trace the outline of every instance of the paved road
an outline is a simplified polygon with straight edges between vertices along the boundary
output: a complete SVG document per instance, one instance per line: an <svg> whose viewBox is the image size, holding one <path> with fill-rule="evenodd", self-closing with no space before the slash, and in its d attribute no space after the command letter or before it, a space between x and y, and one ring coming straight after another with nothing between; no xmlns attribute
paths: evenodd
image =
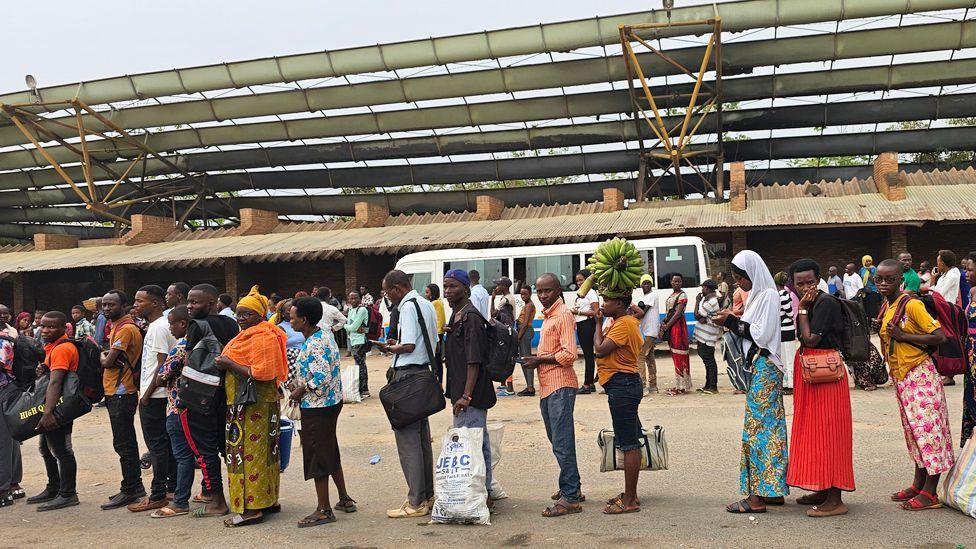
<svg viewBox="0 0 976 549"><path fill-rule="evenodd" d="M845 498L851 509L849 516L830 519L807 519L802 507L792 504L751 519L726 513L722 506L737 499L739 452L744 397L731 395L723 374L718 396L653 397L645 399L639 412L645 425L665 425L669 441L671 470L642 474L638 492L645 506L639 514L610 517L601 514L598 502L622 491L622 473L599 473L596 434L610 423L604 395L580 396L576 416L580 468L588 501L581 515L546 520L539 515L556 485L556 468L545 435L535 398L502 398L489 419L505 423L504 454L495 474L511 497L499 502L491 526L448 526L385 518L385 510L399 505L406 494L391 433L377 398L345 408L339 424L339 437L347 482L361 509L357 514L341 514L337 523L299 531L294 523L315 507L312 483L304 482L297 439L293 464L282 477L282 513L263 524L239 530L227 529L216 519L195 520L184 517L155 520L123 510L103 512L97 506L117 490L119 475L106 412L100 408L75 425L74 445L79 464L80 507L53 513L37 513L22 502L0 511L3 525L0 547L76 547L98 546L253 547L259 544L362 547L465 546L591 545L650 544L667 547L955 547L960 544L976 548L976 521L950 509L908 514L888 501L888 494L910 484L912 467L905 448L892 388L853 392L855 468L858 490ZM25 487L31 495L44 487L43 466L33 440L25 445ZM962 388L956 386L948 392L954 439L958 437ZM387 362L378 356L369 359L374 395L380 386ZM671 368L669 356L657 354L662 388L669 386ZM445 430L450 420L445 411L432 420L435 438ZM692 367L697 387L703 382L703 368L694 355ZM371 455L382 455L379 465L368 465ZM793 402L787 396L788 414Z"/></svg>

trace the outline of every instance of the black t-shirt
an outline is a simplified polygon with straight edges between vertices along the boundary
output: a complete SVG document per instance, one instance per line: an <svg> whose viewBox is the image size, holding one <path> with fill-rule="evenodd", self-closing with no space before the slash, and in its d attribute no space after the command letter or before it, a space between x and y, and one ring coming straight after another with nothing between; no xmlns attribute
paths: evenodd
<svg viewBox="0 0 976 549"><path fill-rule="evenodd" d="M809 312L811 333L821 335L821 341L813 348L824 349L840 349L843 340L844 320L841 305L837 299L827 295L821 291Z"/></svg>
<svg viewBox="0 0 976 549"><path fill-rule="evenodd" d="M204 319L209 325L217 340L224 346L239 333L240 329L238 323L232 318L225 315L211 314ZM196 327L196 323L192 322L188 325L187 336L187 349L190 350L196 345L203 336Z"/></svg>
<svg viewBox="0 0 976 549"><path fill-rule="evenodd" d="M467 369L469 364L482 364L488 351L487 334L484 321L472 304L468 303L461 311L462 321L455 323L456 315L452 314L449 324L451 330L447 335L445 354L447 377L447 386L446 395L453 404L463 396L467 378ZM497 400L492 384L484 368L479 367L478 377L471 395L471 406L483 409L488 409L494 406Z"/></svg>

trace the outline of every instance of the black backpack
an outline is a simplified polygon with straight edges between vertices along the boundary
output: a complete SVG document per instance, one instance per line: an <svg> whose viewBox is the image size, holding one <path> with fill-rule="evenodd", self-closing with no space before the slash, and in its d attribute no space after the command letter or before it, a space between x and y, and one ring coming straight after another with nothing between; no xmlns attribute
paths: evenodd
<svg viewBox="0 0 976 549"><path fill-rule="evenodd" d="M67 343L75 346L79 357L77 372L81 391L91 404L97 403L104 398L103 377L104 372L101 362L101 349L88 337L79 339L69 339Z"/></svg>
<svg viewBox="0 0 976 549"><path fill-rule="evenodd" d="M485 324L487 337L488 351L483 364L490 380L496 382L504 382L513 374L519 350L517 335L513 327L496 320L489 321L482 316L479 311L474 311Z"/></svg>
<svg viewBox="0 0 976 549"><path fill-rule="evenodd" d="M15 384L20 390L26 390L36 380L36 367L44 361L45 355L44 347L39 339L24 335L19 335L15 338L2 332L0 338L14 344L14 351L12 371Z"/></svg>
<svg viewBox="0 0 976 549"><path fill-rule="evenodd" d="M215 365L216 358L221 354L223 347L206 321L193 320L204 335L191 349L187 349L187 355L177 385L177 395L185 408L194 412L206 415L212 414L217 410L220 399L224 398L223 383L223 372Z"/></svg>
<svg viewBox="0 0 976 549"><path fill-rule="evenodd" d="M840 302L844 323L842 339L839 343L841 352L845 360L857 362L867 362L871 357L870 327L865 310L861 302L852 300L842 299L824 294L827 299L834 299Z"/></svg>

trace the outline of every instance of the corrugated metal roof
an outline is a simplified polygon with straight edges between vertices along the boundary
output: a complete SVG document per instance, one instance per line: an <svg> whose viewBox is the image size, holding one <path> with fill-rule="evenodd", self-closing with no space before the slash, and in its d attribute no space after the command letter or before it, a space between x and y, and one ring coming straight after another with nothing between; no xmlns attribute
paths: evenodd
<svg viewBox="0 0 976 549"><path fill-rule="evenodd" d="M462 220L449 222L319 231L285 232L247 236L226 236L131 246L118 245L65 250L5 253L1 269L6 272L35 271L107 265L156 265L192 260L219 261L215 258L239 257L246 262L294 260L321 255L332 256L346 250L360 250L368 254L395 252L400 254L422 249L454 247L573 242L600 239L610 234L634 237L679 233L693 229L737 228L839 224L911 223L926 221L970 221L976 219L976 203L959 201L961 196L976 196L976 184L907 187L907 200L891 203L876 193L847 196L827 196L754 200L743 212L732 212L727 204L713 204L702 201L663 201L650 208L638 207L611 213L595 211L595 205L578 205L576 213L546 216L546 208L539 208L530 216L489 221ZM564 207L564 212L573 212L573 207Z"/></svg>

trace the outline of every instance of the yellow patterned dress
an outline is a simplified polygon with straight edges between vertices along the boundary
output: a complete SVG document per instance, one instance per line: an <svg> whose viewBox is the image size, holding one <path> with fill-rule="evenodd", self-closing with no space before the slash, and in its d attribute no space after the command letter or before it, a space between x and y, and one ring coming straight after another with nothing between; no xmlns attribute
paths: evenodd
<svg viewBox="0 0 976 549"><path fill-rule="evenodd" d="M228 373L225 385L227 401L226 460L228 473L229 493L228 503L231 512L240 514L247 510L262 510L278 504L280 477L279 432L279 394L275 380L254 382L257 398L255 403L243 405L233 405L237 384L245 382L240 376Z"/></svg>
<svg viewBox="0 0 976 549"><path fill-rule="evenodd" d="M786 479L788 457L787 431L782 391L783 374L773 363L761 356L754 362L754 374L747 394L745 416L742 437L742 452L740 466L740 489L743 494L770 497L784 496L788 494Z"/></svg>

